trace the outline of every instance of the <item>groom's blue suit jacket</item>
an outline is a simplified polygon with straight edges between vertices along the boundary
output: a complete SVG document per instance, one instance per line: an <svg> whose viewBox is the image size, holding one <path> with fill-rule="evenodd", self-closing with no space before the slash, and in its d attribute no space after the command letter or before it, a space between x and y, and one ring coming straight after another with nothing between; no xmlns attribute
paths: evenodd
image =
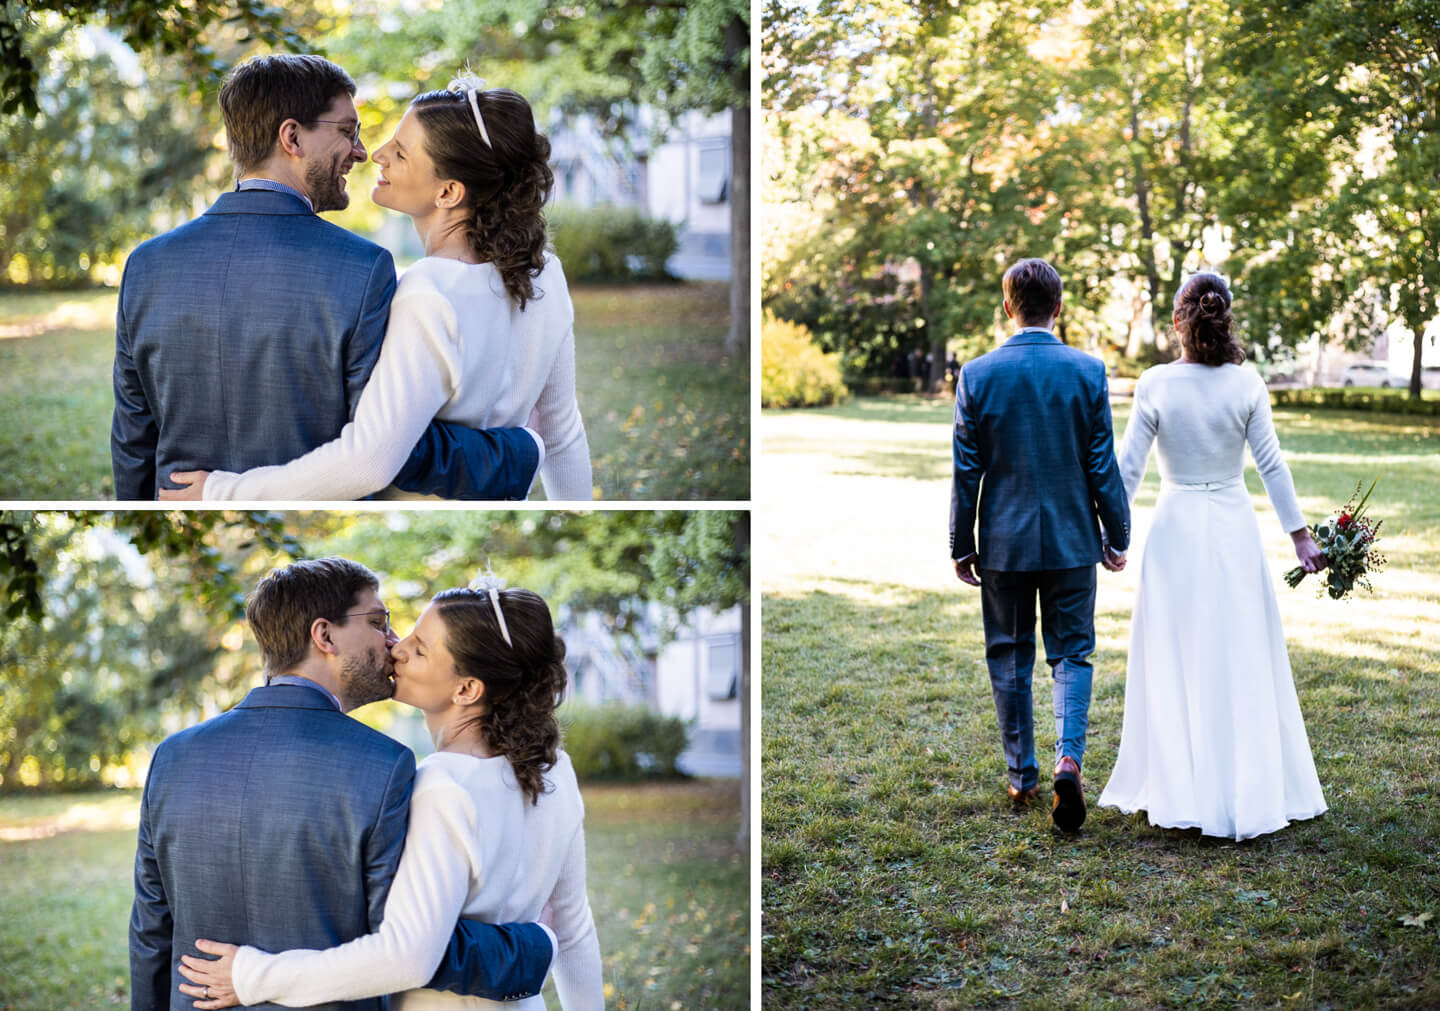
<svg viewBox="0 0 1440 1011"><path fill-rule="evenodd" d="M171 472L197 469L238 471L287 462L336 437L351 416L379 354L396 285L394 263L388 251L318 217L297 196L277 191L249 190L223 194L203 216L140 245L127 260L118 304L111 448L117 500L152 500ZM524 498L538 465L538 448L523 429L476 430L433 421L394 483L405 490L466 499Z"/></svg>
<svg viewBox="0 0 1440 1011"><path fill-rule="evenodd" d="M957 382L953 437L953 473L951 515L951 558L964 558L977 549L975 530L978 503L978 567L1004 571L1040 571L1092 566L1102 559L1101 524L1111 547L1124 551L1129 544L1129 507L1115 455L1105 367L1102 361L1061 343L1052 333L1036 330L1017 333L999 348L963 365Z"/></svg>
<svg viewBox="0 0 1440 1011"><path fill-rule="evenodd" d="M403 848L416 763L410 750L341 713L320 691L305 686L279 685L254 689L236 709L166 739L155 752L143 795L135 871L135 894L130 927L132 1011L192 1007L192 1000L177 989L186 980L174 970L183 954L199 955L192 942L200 938L254 946L269 951L327 948L373 931L382 919L386 897ZM539 924L488 925L462 920L430 987L502 1000L538 993L550 963L552 945ZM377 999L325 1006L380 1011L387 1002Z"/></svg>

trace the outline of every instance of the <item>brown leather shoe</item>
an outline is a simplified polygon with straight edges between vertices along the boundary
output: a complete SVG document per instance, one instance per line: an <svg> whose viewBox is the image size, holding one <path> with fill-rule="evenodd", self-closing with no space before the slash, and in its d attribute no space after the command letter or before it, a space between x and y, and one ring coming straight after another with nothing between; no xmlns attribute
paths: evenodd
<svg viewBox="0 0 1440 1011"><path fill-rule="evenodd" d="M1079 765L1072 757L1064 756L1057 765L1055 772L1052 818L1057 828L1070 833L1077 832L1084 821L1087 814Z"/></svg>
<svg viewBox="0 0 1440 1011"><path fill-rule="evenodd" d="M1007 790L1010 801L1017 806L1026 806L1038 799L1038 786L1022 790L1017 788L1012 785L1008 785Z"/></svg>

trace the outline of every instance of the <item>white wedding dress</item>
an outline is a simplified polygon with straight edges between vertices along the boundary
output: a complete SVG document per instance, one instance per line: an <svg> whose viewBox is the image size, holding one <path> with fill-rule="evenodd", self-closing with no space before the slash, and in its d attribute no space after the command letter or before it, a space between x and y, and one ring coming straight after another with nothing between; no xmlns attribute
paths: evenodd
<svg viewBox="0 0 1440 1011"><path fill-rule="evenodd" d="M1289 470L1280 451L1264 383L1251 367L1177 362L1148 370L1139 380L1119 456L1126 492L1132 503L1156 441L1162 485L1140 563L1139 587L1133 613L1121 742L1114 769L1098 803L1129 813L1143 809L1154 826L1201 829L1204 834L1241 840L1274 831L1326 811L1292 677L1273 584L1254 508L1242 477L1247 442L1271 502L1287 532L1304 526Z"/></svg>

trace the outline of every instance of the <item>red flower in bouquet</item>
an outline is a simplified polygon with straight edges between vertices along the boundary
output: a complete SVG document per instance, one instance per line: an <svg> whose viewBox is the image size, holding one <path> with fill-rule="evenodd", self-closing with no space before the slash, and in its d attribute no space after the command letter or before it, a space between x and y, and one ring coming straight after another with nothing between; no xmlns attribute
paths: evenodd
<svg viewBox="0 0 1440 1011"><path fill-rule="evenodd" d="M1326 583L1322 590L1334 599L1341 599L1351 592L1356 584L1374 592L1367 578L1368 574L1383 567L1386 559L1375 547L1382 521L1372 522L1364 516L1365 506L1378 481L1378 476L1356 505L1360 483L1342 511L1310 528L1327 562ZM1301 582L1307 573L1301 566L1284 573L1287 584L1293 588Z"/></svg>

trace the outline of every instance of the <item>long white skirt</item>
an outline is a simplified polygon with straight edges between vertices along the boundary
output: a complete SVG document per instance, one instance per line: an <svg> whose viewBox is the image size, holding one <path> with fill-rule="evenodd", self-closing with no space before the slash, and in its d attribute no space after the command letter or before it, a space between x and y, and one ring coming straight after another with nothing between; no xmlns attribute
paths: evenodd
<svg viewBox="0 0 1440 1011"><path fill-rule="evenodd" d="M1133 614L1121 741L1114 769L1098 803L1127 812L1146 810L1151 825L1200 829L1207 835L1246 839L1283 828L1291 821L1309 819L1326 810L1292 677L1278 607L1254 509L1242 480L1215 487L1163 485L1141 561L1139 588Z"/></svg>

